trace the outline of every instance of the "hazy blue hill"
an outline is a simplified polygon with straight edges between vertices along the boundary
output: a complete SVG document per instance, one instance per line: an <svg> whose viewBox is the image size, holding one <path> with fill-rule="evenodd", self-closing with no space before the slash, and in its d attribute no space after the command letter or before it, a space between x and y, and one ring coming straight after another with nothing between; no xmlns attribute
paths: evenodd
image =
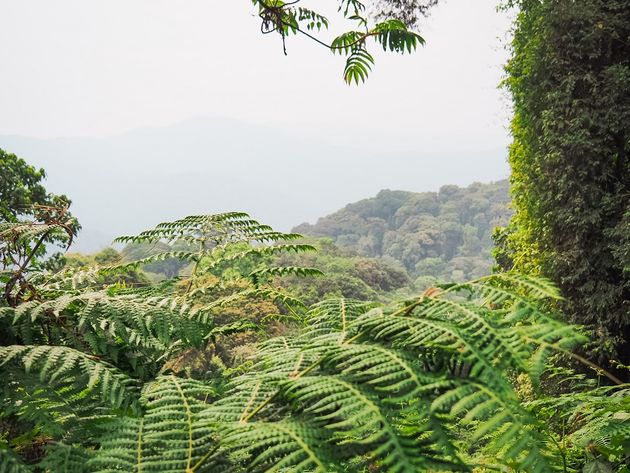
<svg viewBox="0 0 630 473"><path fill-rule="evenodd" d="M510 215L507 179L488 184L475 183L464 188L453 185L442 186L438 192L414 192L383 190L374 197L346 205L343 209L320 219L313 225L305 223L296 227L295 231L314 237L330 237L339 247L351 250L362 256L393 258L402 264L413 276L431 276L437 278L460 280L477 277L487 273L492 266L491 247L491 233L495 227L506 223Z"/></svg>
<svg viewBox="0 0 630 473"><path fill-rule="evenodd" d="M44 167L48 173L47 188L54 192L66 193L73 201L73 207L84 228L83 235L79 237L77 251L94 251L108 243L112 236L137 232L160 222L191 214L243 210L281 230L286 230L300 221L312 221L350 202L366 197L383 188L406 188L412 190L437 190L442 183L468 184L475 180L499 179L507 175L507 167L504 163L504 150L470 153L391 152L383 153L361 148L361 138L357 137L357 148L344 148L327 143L325 139L314 136L300 136L283 130L222 119L197 118L166 127L144 128L105 138L78 138L38 139L15 136L0 136L0 148L17 154L33 164Z"/></svg>

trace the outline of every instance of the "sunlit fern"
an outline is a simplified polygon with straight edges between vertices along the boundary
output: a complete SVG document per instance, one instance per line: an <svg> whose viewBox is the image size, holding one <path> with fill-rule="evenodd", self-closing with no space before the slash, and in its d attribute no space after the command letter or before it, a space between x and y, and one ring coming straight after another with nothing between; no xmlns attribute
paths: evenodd
<svg viewBox="0 0 630 473"><path fill-rule="evenodd" d="M509 380L509 374L516 371L537 376L540 369L536 364L546 361L536 352L540 340L572 346L584 339L575 329L565 326L537 309L520 318L518 327L506 321L521 298L530 299L532 309L542 297L556 297L555 289L543 290L547 283L510 274L426 294L417 300L396 310L371 309L368 305L343 300L326 302L315 307L309 318L311 325L298 338L268 342L262 349L252 371L235 382L231 393L207 409L207 416L227 428L223 448L226 456L235 450L244 456L242 467L247 471L276 471L268 465L280 462L292 471L306 471L329 468L330 464L352 464L389 471L421 471L425 469L466 469L457 452L456 439L446 433L459 424L469 426L468 441L477 448L488 448L504 465L518 465L526 471L545 472L554 470L554 463L536 419L520 402ZM522 294L517 288L512 299L504 296L515 288L533 286L539 292ZM291 434L273 434L264 429L276 430L287 422L291 423ZM498 301L492 289L494 284L501 285L502 300ZM539 318L544 320L545 330L535 330ZM329 449L320 449L326 443L337 454L331 459ZM469 297L461 300L461 292Z"/></svg>

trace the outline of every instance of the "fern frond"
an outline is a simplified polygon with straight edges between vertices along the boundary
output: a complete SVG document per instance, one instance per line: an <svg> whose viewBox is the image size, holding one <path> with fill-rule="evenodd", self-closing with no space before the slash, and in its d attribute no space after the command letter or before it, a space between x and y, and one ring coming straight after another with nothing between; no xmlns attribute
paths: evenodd
<svg viewBox="0 0 630 473"><path fill-rule="evenodd" d="M227 430L221 443L230 450L231 454L237 457L246 457L242 462L245 471L273 473L289 471L297 473L307 472L322 473L338 470L330 460L334 457L325 448L326 433L310 425L298 423L294 421L284 421L282 422L258 422L250 424L236 424Z"/></svg>
<svg viewBox="0 0 630 473"><path fill-rule="evenodd" d="M306 316L307 322L311 330L338 331L345 331L349 330L350 326L354 321L374 308L377 305L371 302L358 301L342 298L336 299L328 299L314 304L309 310Z"/></svg>
<svg viewBox="0 0 630 473"><path fill-rule="evenodd" d="M135 236L124 236L117 238L114 242L125 243L153 243L161 241L172 242L185 239L189 242L212 242L216 244L229 241L256 241L257 235L268 235L273 232L272 228L249 218L248 214L241 212L232 212L220 214L191 216L171 222L164 222L157 225L154 229L145 231Z"/></svg>
<svg viewBox="0 0 630 473"><path fill-rule="evenodd" d="M355 385L335 376L309 376L287 381L283 388L283 394L296 404L297 408L323 427L334 432L338 442L351 449L365 447L368 455L380 461L390 472L416 472L424 467L424 461L421 450L413 439L405 437L396 427L395 420L391 419L378 401Z"/></svg>
<svg viewBox="0 0 630 473"><path fill-rule="evenodd" d="M496 273L465 284L486 290L489 290L493 288L504 287L508 289L513 289L512 295L515 296L519 293L528 299L538 301L548 299L562 299L559 290L549 279L539 277L535 277L523 274L511 272L506 272L502 273Z"/></svg>
<svg viewBox="0 0 630 473"><path fill-rule="evenodd" d="M27 373L37 374L42 385L52 384L56 386L72 386L84 395L98 392L102 400L107 402L116 407L137 407L139 394L137 381L131 378L116 368L94 357L69 347L40 345L32 346L23 346L14 345L0 347L0 367L13 361L22 365Z"/></svg>
<svg viewBox="0 0 630 473"><path fill-rule="evenodd" d="M326 355L322 363L328 371L336 372L345 378L354 382L365 384L384 397L383 401L388 404L399 404L417 399L427 387L431 389L436 380L435 376L426 373L416 359L410 358L406 353L376 344L360 343L362 344L342 344L331 348Z"/></svg>
<svg viewBox="0 0 630 473"><path fill-rule="evenodd" d="M215 431L210 425L198 422L199 414L215 394L214 390L204 382L170 376L162 376L145 386L142 395L144 413L143 417L121 417L108 426L107 431L101 439L101 448L90 462L90 466L100 472L121 471L147 472L154 471L178 473L192 471L192 467L202 458L212 441Z"/></svg>
<svg viewBox="0 0 630 473"><path fill-rule="evenodd" d="M463 426L472 429L468 438L470 445L480 446L480 442L486 444L488 451L498 456L504 464L517 464L526 471L542 473L554 470L547 458L548 452L544 451L545 439L540 432L540 426L532 415L520 405L520 402L513 391L497 391L483 384L473 381L451 380L452 386L432 401L431 409L435 414L445 412L454 417L459 419Z"/></svg>
<svg viewBox="0 0 630 473"><path fill-rule="evenodd" d="M111 473L123 471L138 473L142 472L143 461L148 449L145 443L142 418L128 417L121 417L105 426L106 433L100 437L100 448L88 463L89 470L101 473Z"/></svg>
<svg viewBox="0 0 630 473"><path fill-rule="evenodd" d="M47 446L45 457L37 466L45 471L54 472L81 472L86 471L86 466L93 455L93 451L80 445L67 444L62 442L56 442Z"/></svg>
<svg viewBox="0 0 630 473"><path fill-rule="evenodd" d="M277 276L278 277L294 276L303 277L310 277L323 276L324 274L321 270L314 268L290 266L285 266L283 267L267 267L256 270L250 273L249 276L255 283L268 278Z"/></svg>
<svg viewBox="0 0 630 473"><path fill-rule="evenodd" d="M30 473L34 470L27 465L21 457L7 446L3 443L0 443L0 473Z"/></svg>

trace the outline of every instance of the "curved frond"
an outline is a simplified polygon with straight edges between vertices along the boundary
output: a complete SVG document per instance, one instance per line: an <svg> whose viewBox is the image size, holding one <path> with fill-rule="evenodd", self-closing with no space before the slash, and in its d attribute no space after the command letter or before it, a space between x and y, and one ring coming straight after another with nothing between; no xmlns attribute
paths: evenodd
<svg viewBox="0 0 630 473"><path fill-rule="evenodd" d="M102 399L117 407L137 407L138 399L138 382L112 366L100 360L96 357L68 347L39 345L33 346L22 346L14 345L0 347L0 367L13 361L22 365L27 373L37 374L41 383L45 384L53 384L60 387L64 385L75 386L75 390L84 394L98 393Z"/></svg>
<svg viewBox="0 0 630 473"><path fill-rule="evenodd" d="M310 417L317 423L328 430L333 431L338 443L351 451L353 448L363 450L371 457L377 458L392 472L415 472L424 467L422 451L413 439L407 437L397 429L395 420L391 418L380 403L358 387L338 377L321 375L304 377L288 381L283 387L283 394L296 404L298 409Z"/></svg>
<svg viewBox="0 0 630 473"><path fill-rule="evenodd" d="M338 470L331 461L334 457L325 449L327 437L326 433L312 426L289 421L281 422L258 422L250 424L237 424L228 429L225 433L221 443L224 448L229 448L231 455L246 458L238 463L243 463L245 471L252 472L278 473L288 471L299 473L303 472L322 473Z"/></svg>
<svg viewBox="0 0 630 473"><path fill-rule="evenodd" d="M140 417L122 417L112 422L101 439L101 448L90 462L92 468L100 472L127 471L138 472L166 472L179 473L189 471L202 458L213 441L214 429L204 423L198 422L199 414L215 394L214 390L205 383L189 379L184 379L173 376L163 376L148 384L143 391L144 415Z"/></svg>
<svg viewBox="0 0 630 473"><path fill-rule="evenodd" d="M21 457L12 450L0 442L0 473L31 473L33 470L25 463Z"/></svg>

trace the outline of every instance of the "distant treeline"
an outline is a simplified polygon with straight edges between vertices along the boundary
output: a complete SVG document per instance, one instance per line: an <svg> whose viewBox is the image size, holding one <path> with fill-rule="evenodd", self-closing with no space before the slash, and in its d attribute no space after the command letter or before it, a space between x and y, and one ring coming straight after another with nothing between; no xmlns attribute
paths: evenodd
<svg viewBox="0 0 630 473"><path fill-rule="evenodd" d="M350 250L360 256L390 258L402 264L411 275L458 281L474 278L489 273L493 264L491 235L495 227L505 225L510 218L508 180L504 180L489 184L475 183L465 188L452 185L442 186L438 192L415 192L383 190L374 197L350 204L341 210L318 220L316 224L301 224L293 230L312 237L329 237L340 248Z"/></svg>

